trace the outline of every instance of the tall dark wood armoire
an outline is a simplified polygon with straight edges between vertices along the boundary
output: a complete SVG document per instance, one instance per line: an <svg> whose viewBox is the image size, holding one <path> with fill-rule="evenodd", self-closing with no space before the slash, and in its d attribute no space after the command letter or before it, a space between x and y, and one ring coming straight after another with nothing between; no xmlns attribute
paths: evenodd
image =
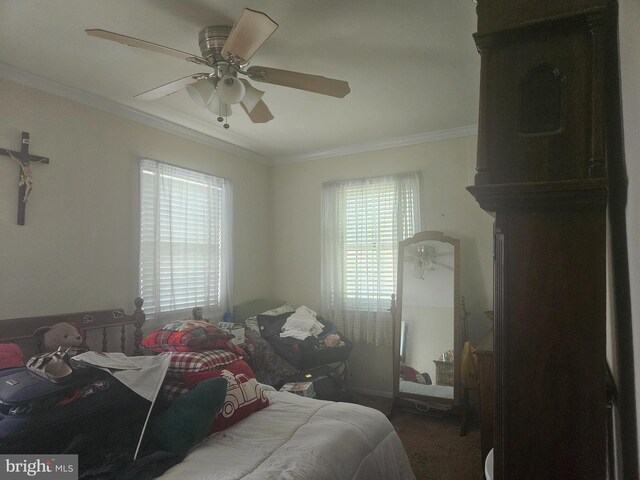
<svg viewBox="0 0 640 480"><path fill-rule="evenodd" d="M607 0L477 0L478 30L474 36L481 58L481 71L477 171L474 186L468 187L483 209L495 214L494 353L496 381L494 455L494 480L552 479L575 480L604 479L606 475L606 277L605 264L606 242L607 175L605 63L615 22L614 8Z"/></svg>

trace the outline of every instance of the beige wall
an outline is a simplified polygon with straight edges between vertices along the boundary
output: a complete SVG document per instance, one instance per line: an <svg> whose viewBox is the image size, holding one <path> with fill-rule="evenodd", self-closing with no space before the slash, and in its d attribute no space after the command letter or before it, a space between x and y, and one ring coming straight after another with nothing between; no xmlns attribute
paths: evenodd
<svg viewBox="0 0 640 480"><path fill-rule="evenodd" d="M230 178L234 186L234 286L236 303L260 297L280 297L318 310L320 299L320 189L324 181L417 170L421 175L423 229L440 230L461 240L462 292L472 313L471 336L479 337L487 331L483 311L491 308L492 218L481 211L464 187L472 183L475 163L475 136L271 168L60 97L9 82L0 81L0 146L18 149L21 130L31 132L31 152L51 158L50 165L33 165L34 190L27 205L26 226L16 226L18 168L9 157L0 156L0 319L116 307L133 308L132 301L137 294L138 230L138 159L146 157ZM358 344L352 356L351 366L359 386L374 392L391 392L391 349Z"/></svg>
<svg viewBox="0 0 640 480"><path fill-rule="evenodd" d="M317 309L320 304L320 219L322 182L419 170L421 177L421 197L422 229L440 231L461 240L461 294L465 296L468 310L483 323L482 312L492 307L492 217L480 209L465 187L472 184L475 165L475 136L460 138L336 158L273 167L271 177L272 219L274 270L272 278L273 292L276 297L290 299Z"/></svg>
<svg viewBox="0 0 640 480"><path fill-rule="evenodd" d="M640 51L640 3L636 0L621 0L620 5L619 25L620 31L621 82L622 94L624 127L625 157L627 172L629 179L627 206L627 226L629 265L633 327L633 340L635 357L636 395L636 409L640 414L640 207L640 137L637 132L640 127L640 59L638 55ZM640 445L640 430L637 441Z"/></svg>
<svg viewBox="0 0 640 480"><path fill-rule="evenodd" d="M31 132L31 152L51 158L50 165L33 165L34 188L27 205L25 226L16 226L18 166L8 157L0 155L0 319L116 307L133 308L133 298L137 296L138 238L138 160L146 157L229 178L234 186L235 301L239 302L269 294L270 256L268 210L268 167L68 100L9 82L0 81L0 146L19 150L20 131Z"/></svg>
<svg viewBox="0 0 640 480"><path fill-rule="evenodd" d="M403 305L402 312L402 320L407 323L407 347L405 364L421 372L427 372L435 385L436 382L436 371L434 360L438 360L443 353L454 348L453 308Z"/></svg>
<svg viewBox="0 0 640 480"><path fill-rule="evenodd" d="M492 217L481 210L465 187L472 184L475 166L476 136L466 137L353 155L274 167L271 173L272 224L273 242L273 294L279 298L285 298L319 310L320 300L321 187L323 182L349 178L355 178L418 170L421 176L421 197L422 229L442 231L451 236L461 239L461 294L465 296L468 310L473 314L470 320L470 335L478 339L488 330L483 312L492 308ZM384 349L368 349L362 348L367 361L357 357L358 350L352 355L353 381L355 385L378 391L391 391L391 354ZM371 364L377 365L375 375L371 371Z"/></svg>

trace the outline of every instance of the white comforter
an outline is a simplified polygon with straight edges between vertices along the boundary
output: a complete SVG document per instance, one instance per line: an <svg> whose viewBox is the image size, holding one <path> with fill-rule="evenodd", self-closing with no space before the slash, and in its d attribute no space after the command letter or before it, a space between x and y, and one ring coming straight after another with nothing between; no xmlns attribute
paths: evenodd
<svg viewBox="0 0 640 480"><path fill-rule="evenodd" d="M270 405L227 429L212 435L192 450L184 461L166 472L160 479L193 480L231 479L256 480L294 479L307 480L410 480L415 479L402 443L387 418L379 411L358 405L315 400L284 392L268 391Z"/></svg>

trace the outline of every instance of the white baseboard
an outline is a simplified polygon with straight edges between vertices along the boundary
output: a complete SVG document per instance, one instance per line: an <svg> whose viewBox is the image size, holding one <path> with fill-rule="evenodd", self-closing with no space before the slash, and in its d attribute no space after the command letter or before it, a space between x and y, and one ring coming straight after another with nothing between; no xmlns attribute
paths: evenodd
<svg viewBox="0 0 640 480"><path fill-rule="evenodd" d="M389 391L383 391L364 388L358 387L349 387L355 393L359 393L364 395L368 395L380 397L385 398L393 398L393 392Z"/></svg>

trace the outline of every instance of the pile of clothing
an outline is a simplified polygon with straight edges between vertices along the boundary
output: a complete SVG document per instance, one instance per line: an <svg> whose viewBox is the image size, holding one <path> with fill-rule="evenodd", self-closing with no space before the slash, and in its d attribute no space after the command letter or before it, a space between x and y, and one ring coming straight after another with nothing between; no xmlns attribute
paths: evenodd
<svg viewBox="0 0 640 480"><path fill-rule="evenodd" d="M281 339L289 337L304 341L310 337L315 337L327 347L334 347L343 346L344 344L337 332L337 327L333 324L329 322L319 320L316 312L305 306L300 306L286 320L279 335Z"/></svg>
<svg viewBox="0 0 640 480"><path fill-rule="evenodd" d="M306 369L346 360L350 353L353 345L338 330L336 325L324 319L311 309L305 306L301 306L292 312L288 311L277 315L258 315L257 320L261 335L273 346L277 353L295 367L301 369Z"/></svg>

